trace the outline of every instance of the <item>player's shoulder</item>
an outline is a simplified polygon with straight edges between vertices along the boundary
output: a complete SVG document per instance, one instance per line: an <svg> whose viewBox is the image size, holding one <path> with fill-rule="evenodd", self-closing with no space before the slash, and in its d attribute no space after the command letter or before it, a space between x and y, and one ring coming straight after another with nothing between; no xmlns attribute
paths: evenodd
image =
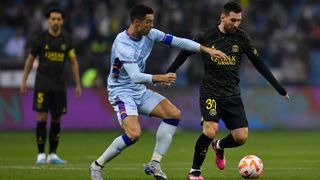
<svg viewBox="0 0 320 180"><path fill-rule="evenodd" d="M61 37L66 40L68 41L72 41L73 39L71 34L65 31L62 31L61 33Z"/></svg>
<svg viewBox="0 0 320 180"><path fill-rule="evenodd" d="M241 28L238 28L236 32L236 35L241 37L244 38L249 38L249 34L247 33L248 32Z"/></svg>
<svg viewBox="0 0 320 180"><path fill-rule="evenodd" d="M203 29L201 32L205 34L211 34L218 33L219 32L218 25L214 25Z"/></svg>

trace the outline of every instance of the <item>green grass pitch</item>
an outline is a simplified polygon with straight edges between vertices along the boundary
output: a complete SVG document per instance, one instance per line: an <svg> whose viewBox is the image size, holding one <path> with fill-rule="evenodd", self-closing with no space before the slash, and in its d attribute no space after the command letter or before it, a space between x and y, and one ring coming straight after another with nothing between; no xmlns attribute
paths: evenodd
<svg viewBox="0 0 320 180"><path fill-rule="evenodd" d="M284 132L274 131L269 132L250 132L249 139L246 145L240 147L226 150L227 164L227 168L223 171L218 170L215 166L214 161L214 155L211 146L203 166L202 173L206 180L212 179L217 180L242 179L237 171L237 166L240 159L244 156L250 154L254 154L260 157L264 164L264 171L261 180L316 180L320 179L320 131L288 131ZM89 179L88 165L100 155L111 142L116 137L122 133L119 131L115 132L101 131L97 132L87 131L82 132L63 132L61 136L61 142L59 146L58 154L69 162L67 165L47 165L39 166L35 165L36 151L35 140L35 136L33 132L0 132L0 179L3 180L45 180L49 179L56 180L72 179L76 180ZM119 156L109 163L104 170L104 178L118 180L127 179L131 180L154 179L144 174L143 169L143 165L150 160L154 145L155 132L144 132L139 142L127 149ZM172 144L162 162L162 168L168 176L168 180L179 179L185 179L192 163L193 150L194 144L200 132L179 131L175 136ZM218 137L222 137L226 133L220 133Z"/></svg>

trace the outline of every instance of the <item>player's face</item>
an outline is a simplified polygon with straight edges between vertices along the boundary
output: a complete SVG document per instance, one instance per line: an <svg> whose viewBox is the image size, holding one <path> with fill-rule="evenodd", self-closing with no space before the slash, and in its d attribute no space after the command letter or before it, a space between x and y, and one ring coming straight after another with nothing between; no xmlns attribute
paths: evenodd
<svg viewBox="0 0 320 180"><path fill-rule="evenodd" d="M63 24L63 21L62 14L57 12L52 12L51 11L50 16L48 20L49 28L50 29L54 32L56 32L60 31Z"/></svg>
<svg viewBox="0 0 320 180"><path fill-rule="evenodd" d="M241 22L242 16L241 12L239 13L231 12L228 14L222 14L221 18L221 22L224 26L224 29L226 33L232 33L236 32L237 28L238 29Z"/></svg>
<svg viewBox="0 0 320 180"><path fill-rule="evenodd" d="M147 35L149 33L153 26L154 16L153 14L147 14L143 20L139 21L138 26L138 31L139 31L141 35Z"/></svg>

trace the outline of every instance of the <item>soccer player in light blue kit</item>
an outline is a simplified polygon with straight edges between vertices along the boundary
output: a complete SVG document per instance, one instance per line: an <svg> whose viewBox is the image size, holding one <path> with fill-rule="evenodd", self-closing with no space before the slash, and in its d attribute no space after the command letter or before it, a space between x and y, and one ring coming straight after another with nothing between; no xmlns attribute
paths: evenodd
<svg viewBox="0 0 320 180"><path fill-rule="evenodd" d="M124 134L116 138L100 157L90 165L90 170L91 180L102 180L102 167L107 163L122 152L126 148L135 143L139 138L141 134L141 126L138 118L138 114L143 114L156 117L163 119L156 133L156 142L153 154L150 162L146 165L144 170L146 174L154 176L157 179L167 179L167 176L162 171L160 165L162 157L166 152L170 145L181 116L180 110L176 107L167 99L161 95L146 88L145 83L153 84L158 83L169 86L176 81L176 74L172 73L153 75L144 73L147 59L156 41L170 46L171 45L183 49L196 52L205 52L214 57L225 59L228 57L225 54L218 50L206 47L188 39L180 38L164 33L159 30L153 28L154 13L150 7L141 4L134 6L130 13L131 19L131 24L128 29L118 34L112 46L111 61L111 68L108 80L108 84L109 100L113 107L117 115L119 123L124 130Z"/></svg>

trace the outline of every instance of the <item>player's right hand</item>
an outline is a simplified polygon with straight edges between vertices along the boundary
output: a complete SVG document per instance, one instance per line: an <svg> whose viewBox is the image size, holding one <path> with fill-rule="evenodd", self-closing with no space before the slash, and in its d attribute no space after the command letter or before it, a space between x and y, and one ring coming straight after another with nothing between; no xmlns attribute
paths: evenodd
<svg viewBox="0 0 320 180"><path fill-rule="evenodd" d="M225 60L229 59L228 58L228 56L226 54L219 50L215 49L210 49L213 50L209 52L210 56L213 57Z"/></svg>
<svg viewBox="0 0 320 180"><path fill-rule="evenodd" d="M25 82L22 82L20 86L20 91L22 95L25 95L27 91L27 86Z"/></svg>
<svg viewBox="0 0 320 180"><path fill-rule="evenodd" d="M214 48L210 48L202 45L200 46L200 50L207 53L212 57L214 57L220 59L227 60L228 58L228 56L224 53L221 51Z"/></svg>
<svg viewBox="0 0 320 180"><path fill-rule="evenodd" d="M163 76L163 81L162 82L167 84L168 83L172 84L175 83L176 79L176 73L168 73L163 75L164 77Z"/></svg>

